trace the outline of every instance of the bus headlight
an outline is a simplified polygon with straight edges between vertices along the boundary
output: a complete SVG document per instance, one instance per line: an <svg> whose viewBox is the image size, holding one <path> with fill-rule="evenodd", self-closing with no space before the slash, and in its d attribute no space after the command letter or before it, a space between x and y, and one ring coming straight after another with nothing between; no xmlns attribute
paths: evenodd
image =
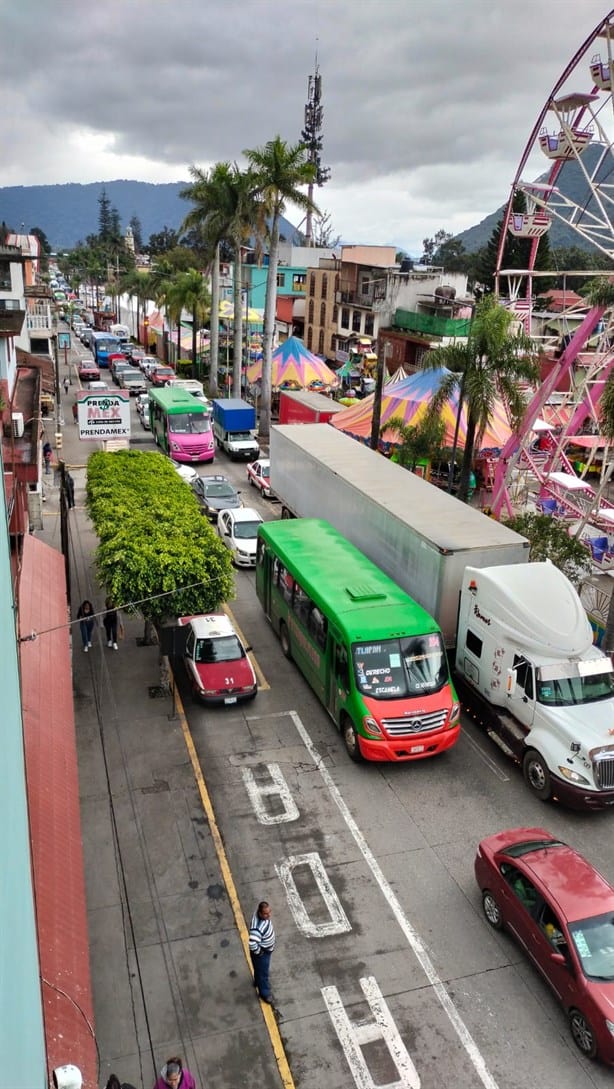
<svg viewBox="0 0 614 1089"><path fill-rule="evenodd" d="M170 445L171 450L175 451L179 451L181 449L180 445L176 442L171 440Z"/></svg>
<svg viewBox="0 0 614 1089"><path fill-rule="evenodd" d="M460 717L460 703L456 702L452 705L449 716L448 722L448 726L450 727L456 724Z"/></svg>
<svg viewBox="0 0 614 1089"><path fill-rule="evenodd" d="M369 733L376 736L382 736L382 731L376 720L370 716L365 716L362 721L364 730Z"/></svg>

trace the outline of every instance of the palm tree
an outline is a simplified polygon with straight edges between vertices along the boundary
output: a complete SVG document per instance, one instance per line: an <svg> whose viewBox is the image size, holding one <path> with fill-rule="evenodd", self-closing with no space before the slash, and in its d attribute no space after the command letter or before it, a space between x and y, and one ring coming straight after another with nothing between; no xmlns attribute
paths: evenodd
<svg viewBox="0 0 614 1089"><path fill-rule="evenodd" d="M181 196L193 202L195 206L185 218L182 229L200 228L213 250L212 291L212 309L213 313L209 391L213 396L217 391L217 376L219 345L219 244L224 240L230 241L233 250L234 320L233 381L235 392L241 390L242 339L241 264L242 249L259 223L260 211L254 177L250 171L241 172L236 163L219 162L208 174L193 166L189 169L195 183L181 191Z"/></svg>
<svg viewBox="0 0 614 1089"><path fill-rule="evenodd" d="M164 258L159 258L150 270L149 277L153 298L158 307L163 306L169 318L169 326L175 318L175 313L170 300L172 293L175 275L175 271L171 263ZM170 362L169 344L165 335L164 340L164 362ZM180 313L178 323L180 327ZM178 335L180 337L180 328Z"/></svg>
<svg viewBox="0 0 614 1089"><path fill-rule="evenodd" d="M136 332L138 341L140 324L139 311L142 307L142 324L145 329L144 321L147 315L146 308L147 301L156 297L149 273L140 272L136 269L130 269L121 276L117 286L118 294L126 294L136 301ZM149 346L146 342L145 346L148 351Z"/></svg>
<svg viewBox="0 0 614 1089"><path fill-rule="evenodd" d="M270 238L264 322L262 385L259 433L261 437L268 438L270 430L272 358L277 290L277 276L279 248L280 219L289 201L306 212L320 214L318 208L300 187L314 180L316 167L308 160L308 152L304 144L290 145L278 135L262 148L247 150L244 153L256 177L256 185L262 199L264 212L270 220Z"/></svg>
<svg viewBox="0 0 614 1089"><path fill-rule="evenodd" d="M397 449L396 462L405 468L414 471L418 461L433 457L440 449L443 443L445 434L445 425L440 416L441 406L435 405L433 401L417 425L405 424L401 417L397 416L391 418L385 425L385 430L394 432L400 441Z"/></svg>
<svg viewBox="0 0 614 1089"><path fill-rule="evenodd" d="M426 369L447 368L451 373L445 377L437 395L447 399L457 388L459 392L458 419L464 403L467 414L467 426L458 493L458 497L467 500L475 444L481 437L494 413L496 400L501 400L505 405L513 428L519 424L526 410L526 402L518 385L519 381L534 382L538 379L539 373L530 339L522 331L514 335L509 331L514 316L489 295L477 304L468 337L465 341L441 347L427 353L422 364Z"/></svg>
<svg viewBox="0 0 614 1089"><path fill-rule="evenodd" d="M169 302L171 306L180 317L183 310L188 310L192 317L192 363L195 377L197 373L197 343L198 329L201 328L210 313L211 298L202 274L194 268L178 274L172 283L169 295ZM178 337L178 347L180 342Z"/></svg>

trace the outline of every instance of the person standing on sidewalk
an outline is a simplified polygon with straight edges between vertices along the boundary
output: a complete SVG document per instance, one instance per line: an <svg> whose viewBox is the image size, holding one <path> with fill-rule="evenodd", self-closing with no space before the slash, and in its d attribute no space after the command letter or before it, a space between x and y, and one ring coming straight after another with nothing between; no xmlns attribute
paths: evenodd
<svg viewBox="0 0 614 1089"><path fill-rule="evenodd" d="M69 378L66 376L63 381L63 386L65 394L66 395L68 394L70 383Z"/></svg>
<svg viewBox="0 0 614 1089"><path fill-rule="evenodd" d="M89 600L85 599L80 605L77 613L84 652L87 652L93 646L91 640L95 622L93 605Z"/></svg>
<svg viewBox="0 0 614 1089"><path fill-rule="evenodd" d="M68 508L71 509L75 507L74 488L74 481L70 472L66 471L64 478L64 485L67 504Z"/></svg>
<svg viewBox="0 0 614 1089"><path fill-rule="evenodd" d="M159 1078L155 1082L154 1089L196 1089L196 1081L190 1071L183 1067L182 1059L178 1057L171 1057L166 1062L161 1070Z"/></svg>
<svg viewBox="0 0 614 1089"><path fill-rule="evenodd" d="M268 902L262 901L258 905L252 919L249 934L249 947L254 973L254 984L261 1000L268 1004L273 1005L269 976L271 956L275 946L275 933L271 919L271 909Z"/></svg>
<svg viewBox="0 0 614 1089"><path fill-rule="evenodd" d="M107 637L107 646L112 648L117 651L118 647L117 639L118 637L118 626L120 626L118 616L118 612L111 598L107 597L105 603L105 611L103 619L103 623Z"/></svg>

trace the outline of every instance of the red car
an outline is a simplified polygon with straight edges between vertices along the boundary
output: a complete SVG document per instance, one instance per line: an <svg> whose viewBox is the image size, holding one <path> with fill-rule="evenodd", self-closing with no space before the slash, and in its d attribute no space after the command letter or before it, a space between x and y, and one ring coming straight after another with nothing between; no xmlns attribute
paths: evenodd
<svg viewBox="0 0 614 1089"><path fill-rule="evenodd" d="M78 367L78 374L80 379L84 381L88 381L100 379L100 369L94 360L82 360Z"/></svg>
<svg viewBox="0 0 614 1089"><path fill-rule="evenodd" d="M165 366L158 366L151 370L150 377L153 386L164 387L170 378L171 379L176 377L175 371L171 367Z"/></svg>
<svg viewBox="0 0 614 1089"><path fill-rule="evenodd" d="M519 828L489 836L479 844L475 861L475 876L482 894L483 911L491 928L508 930L522 947L549 984L568 1017L571 1034L577 1047L588 1058L600 1058L608 1064L614 1064L614 889L592 865L573 849L541 828Z"/></svg>
<svg viewBox="0 0 614 1089"><path fill-rule="evenodd" d="M186 671L195 697L208 704L235 704L239 701L252 699L257 694L257 680L248 653L251 648L244 646L227 615L219 613L179 618L178 625L188 629L184 653Z"/></svg>
<svg viewBox="0 0 614 1089"><path fill-rule="evenodd" d="M259 489L264 497L271 498L272 492L270 482L270 459L266 458L261 458L248 464L246 468L247 472L247 477L249 484Z"/></svg>

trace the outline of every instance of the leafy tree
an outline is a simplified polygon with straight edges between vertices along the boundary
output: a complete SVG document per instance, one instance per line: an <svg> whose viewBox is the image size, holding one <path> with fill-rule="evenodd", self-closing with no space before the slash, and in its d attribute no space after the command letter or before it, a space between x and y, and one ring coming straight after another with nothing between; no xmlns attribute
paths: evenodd
<svg viewBox="0 0 614 1089"><path fill-rule="evenodd" d="M140 254L143 250L143 237L141 221L137 215L133 214L129 222L130 227L133 235L136 253Z"/></svg>
<svg viewBox="0 0 614 1089"><path fill-rule="evenodd" d="M445 244L453 240L453 235L442 228L436 232L434 236L423 240L423 253L421 259L421 263L430 265L434 263L436 252Z"/></svg>
<svg viewBox="0 0 614 1089"><path fill-rule="evenodd" d="M400 442L397 448L397 463L413 472L419 460L432 457L439 451L443 443L445 434L445 426L436 407L434 411L428 410L416 425L406 424L401 417L392 417L385 426L384 430L391 430L399 437Z"/></svg>
<svg viewBox="0 0 614 1089"><path fill-rule="evenodd" d="M95 556L95 562L100 582L118 606L132 613L140 613L145 621L145 641L149 642L150 629L176 616L211 612L232 595L234 584L230 554L201 513L193 493L178 476L168 460L158 454L139 451L122 451L112 454L95 452L88 461L87 505L99 542Z"/></svg>
<svg viewBox="0 0 614 1089"><path fill-rule="evenodd" d="M268 438L270 430L272 380L272 356L276 307L280 220L289 201L303 210L319 215L320 211L300 187L315 181L315 167L308 159L304 144L291 145L277 136L262 148L249 149L244 152L251 168L255 172L257 189L262 199L264 212L270 219L270 238L264 321L263 354L259 432L264 439Z"/></svg>
<svg viewBox="0 0 614 1089"><path fill-rule="evenodd" d="M133 268L125 272L120 278L118 285L119 294L126 294L136 300L136 328L139 329L140 322L139 315L139 307L142 307L142 317L143 327L147 312L147 301L156 297L150 274ZM149 345L145 335L145 347L149 351Z"/></svg>
<svg viewBox="0 0 614 1089"><path fill-rule="evenodd" d="M179 244L179 235L177 231L165 225L161 231L150 235L148 244L145 250L152 257L164 255L167 251L172 249Z"/></svg>
<svg viewBox="0 0 614 1089"><path fill-rule="evenodd" d="M197 358L198 332L210 314L211 299L208 289L201 273L194 269L190 269L177 275L172 284L169 292L168 299L170 306L181 314L184 309L191 313L192 323L192 364L196 374Z"/></svg>
<svg viewBox="0 0 614 1089"><path fill-rule="evenodd" d="M31 227L29 233L39 239L41 247L41 254L48 255L52 253L52 248L44 231L39 227Z"/></svg>
<svg viewBox="0 0 614 1089"><path fill-rule="evenodd" d="M591 563L589 554L582 542L570 536L565 522L547 515L531 513L523 513L505 521L507 526L530 541L529 561L534 562L549 560L562 571L573 584L578 586L590 571Z"/></svg>
<svg viewBox="0 0 614 1089"><path fill-rule="evenodd" d="M539 371L532 352L531 340L522 332L512 336L510 332L513 314L495 302L493 296L486 296L477 306L467 339L441 347L427 353L423 360L423 366L427 369L447 368L451 373L445 377L438 392L438 397L448 399L457 388L459 392L459 413L464 403L467 414L467 428L458 493L460 499L467 500L475 444L486 428L494 412L495 402L502 399L514 427L521 420L526 409L526 403L518 386L519 380L537 381Z"/></svg>

